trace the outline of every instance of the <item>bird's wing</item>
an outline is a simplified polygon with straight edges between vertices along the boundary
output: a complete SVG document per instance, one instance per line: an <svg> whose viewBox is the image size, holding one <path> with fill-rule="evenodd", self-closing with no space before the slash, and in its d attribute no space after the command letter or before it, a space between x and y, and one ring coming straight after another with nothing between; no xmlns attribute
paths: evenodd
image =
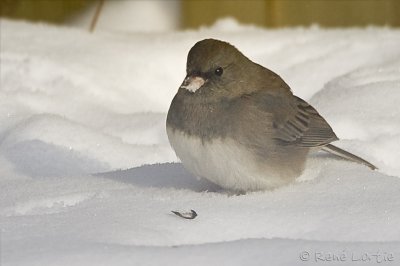
<svg viewBox="0 0 400 266"><path fill-rule="evenodd" d="M254 107L249 110L259 113L258 117L263 116L271 120L272 118L272 123L267 124L262 120L257 127L262 127L263 123L273 132L270 135L275 141L282 145L291 145L299 147L314 147L323 146L338 139L332 129L322 116L310 105L303 100L291 94L272 94L264 91L251 95L249 100ZM248 113L248 116L252 115Z"/></svg>
<svg viewBox="0 0 400 266"><path fill-rule="evenodd" d="M295 100L284 103L288 106L281 106L288 109L283 115L278 115L274 117L274 122L273 127L276 129L275 134L275 140L284 145L292 145L300 147L314 147L323 146L338 139L332 129L326 121L313 107L303 100L293 95L294 99Z"/></svg>

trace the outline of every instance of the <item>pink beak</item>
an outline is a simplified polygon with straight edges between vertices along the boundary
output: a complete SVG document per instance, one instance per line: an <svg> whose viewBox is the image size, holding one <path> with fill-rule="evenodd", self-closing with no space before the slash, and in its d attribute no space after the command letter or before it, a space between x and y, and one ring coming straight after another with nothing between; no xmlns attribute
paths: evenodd
<svg viewBox="0 0 400 266"><path fill-rule="evenodd" d="M187 76L180 87L181 88L183 88L193 93L202 87L205 82L205 81L202 77L196 76Z"/></svg>

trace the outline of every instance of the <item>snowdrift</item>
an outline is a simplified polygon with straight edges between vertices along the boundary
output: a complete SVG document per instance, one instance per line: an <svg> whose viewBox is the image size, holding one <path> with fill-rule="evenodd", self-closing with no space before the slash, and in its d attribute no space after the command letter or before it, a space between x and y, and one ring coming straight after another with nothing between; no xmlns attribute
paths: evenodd
<svg viewBox="0 0 400 266"><path fill-rule="evenodd" d="M93 34L74 29L1 20L0 159L1 264L9 265L222 265L298 265L322 262L333 265L394 265L400 262L400 97L400 30L378 28L325 30L317 27L270 30L238 25L231 21L221 21L212 27L196 31L161 33L125 33L97 32ZM304 174L294 184L272 191L233 195L204 180L199 180L187 173L177 160L166 138L165 119L169 104L184 76L186 53L197 40L210 37L225 40L232 43L250 58L280 74L292 88L295 94L309 101L325 117L341 140L335 144L370 161L379 167L378 171L321 154L311 157ZM180 219L169 211L195 209L200 216L191 221Z"/></svg>

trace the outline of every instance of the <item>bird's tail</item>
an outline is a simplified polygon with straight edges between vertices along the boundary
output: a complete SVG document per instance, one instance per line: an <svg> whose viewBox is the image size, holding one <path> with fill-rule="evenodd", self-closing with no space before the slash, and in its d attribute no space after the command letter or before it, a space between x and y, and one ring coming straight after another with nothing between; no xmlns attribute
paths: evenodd
<svg viewBox="0 0 400 266"><path fill-rule="evenodd" d="M331 153L347 160L362 164L366 165L367 166L373 170L377 169L377 167L365 160L355 155L350 153L331 144L327 144L329 145L326 145L321 149L327 152Z"/></svg>

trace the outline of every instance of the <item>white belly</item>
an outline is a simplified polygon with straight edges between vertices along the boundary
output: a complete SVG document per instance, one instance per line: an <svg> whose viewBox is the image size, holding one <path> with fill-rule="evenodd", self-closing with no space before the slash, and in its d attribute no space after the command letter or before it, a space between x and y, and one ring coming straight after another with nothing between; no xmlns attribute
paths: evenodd
<svg viewBox="0 0 400 266"><path fill-rule="evenodd" d="M179 158L182 162L186 169L196 175L207 179L215 183L224 188L239 191L250 191L272 189L292 181L287 178L282 178L282 173L278 173L269 165L267 161L264 162L257 159L243 146L232 139L217 139L212 141L202 142L200 138L189 136L178 130L173 130L167 126L167 132L170 143Z"/></svg>

